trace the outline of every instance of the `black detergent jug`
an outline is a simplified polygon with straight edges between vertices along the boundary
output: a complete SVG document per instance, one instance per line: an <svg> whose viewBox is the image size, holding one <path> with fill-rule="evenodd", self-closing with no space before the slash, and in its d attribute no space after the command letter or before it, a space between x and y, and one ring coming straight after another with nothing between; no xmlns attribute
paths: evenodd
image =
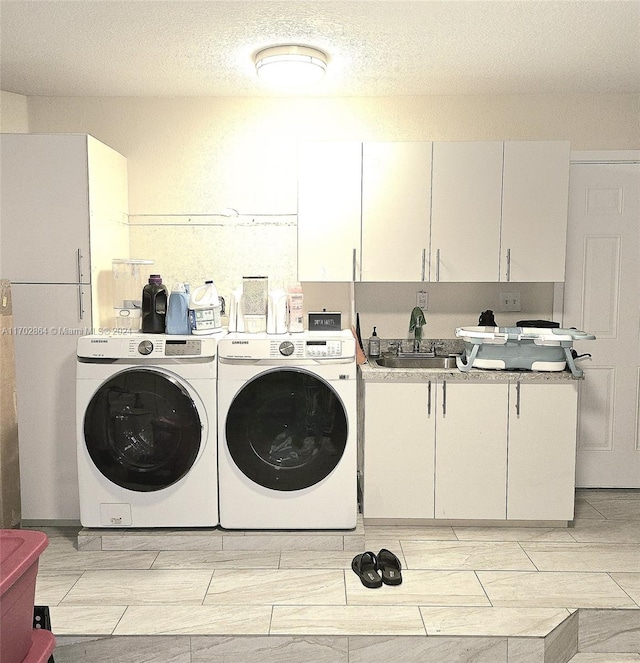
<svg viewBox="0 0 640 663"><path fill-rule="evenodd" d="M162 279L160 275L150 275L148 284L144 286L142 296L141 314L142 320L142 332L147 333L165 333L168 293L166 286L162 284Z"/></svg>

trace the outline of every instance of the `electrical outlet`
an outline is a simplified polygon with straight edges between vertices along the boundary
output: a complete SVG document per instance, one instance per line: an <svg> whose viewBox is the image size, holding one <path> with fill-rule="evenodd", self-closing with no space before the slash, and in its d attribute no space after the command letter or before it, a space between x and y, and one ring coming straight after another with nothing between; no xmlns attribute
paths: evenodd
<svg viewBox="0 0 640 663"><path fill-rule="evenodd" d="M424 291L418 291L416 294L416 305L424 311L428 309L428 292Z"/></svg>
<svg viewBox="0 0 640 663"><path fill-rule="evenodd" d="M509 292L507 293L500 293L500 312L516 312L521 311L520 294L519 292Z"/></svg>

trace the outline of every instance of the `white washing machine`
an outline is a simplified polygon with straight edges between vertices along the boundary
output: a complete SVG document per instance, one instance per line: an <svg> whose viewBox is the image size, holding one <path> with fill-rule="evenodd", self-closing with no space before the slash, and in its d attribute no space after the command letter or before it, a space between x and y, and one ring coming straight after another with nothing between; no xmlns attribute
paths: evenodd
<svg viewBox="0 0 640 663"><path fill-rule="evenodd" d="M77 350L77 383L76 392L78 469L81 524L86 527L209 527L218 525L216 398L216 354L219 337L174 336L153 334L123 334L109 336L95 335L78 338Z"/></svg>
<svg viewBox="0 0 640 663"><path fill-rule="evenodd" d="M357 429L355 341L350 331L332 334L306 333L279 335L257 334L230 334L220 341L218 350L218 455L220 526L230 529L354 529L357 521Z"/></svg>

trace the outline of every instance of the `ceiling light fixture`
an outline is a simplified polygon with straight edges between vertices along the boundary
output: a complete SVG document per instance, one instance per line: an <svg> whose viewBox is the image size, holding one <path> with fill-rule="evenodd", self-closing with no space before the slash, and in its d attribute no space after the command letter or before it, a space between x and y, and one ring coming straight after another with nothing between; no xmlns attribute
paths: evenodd
<svg viewBox="0 0 640 663"><path fill-rule="evenodd" d="M327 66L327 55L319 50L314 48L296 45L281 45L264 49L257 53L255 57L256 70L259 77L269 83L285 86L298 86L316 83L324 76Z"/></svg>

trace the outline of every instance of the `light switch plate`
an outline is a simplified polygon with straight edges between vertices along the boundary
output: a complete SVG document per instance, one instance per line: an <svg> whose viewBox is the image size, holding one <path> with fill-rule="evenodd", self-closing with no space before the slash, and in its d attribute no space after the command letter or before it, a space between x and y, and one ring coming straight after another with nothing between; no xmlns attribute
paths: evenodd
<svg viewBox="0 0 640 663"><path fill-rule="evenodd" d="M520 294L519 292L509 292L507 293L500 293L500 312L516 312L521 311Z"/></svg>
<svg viewBox="0 0 640 663"><path fill-rule="evenodd" d="M416 305L424 311L428 309L428 292L420 290L416 294Z"/></svg>

